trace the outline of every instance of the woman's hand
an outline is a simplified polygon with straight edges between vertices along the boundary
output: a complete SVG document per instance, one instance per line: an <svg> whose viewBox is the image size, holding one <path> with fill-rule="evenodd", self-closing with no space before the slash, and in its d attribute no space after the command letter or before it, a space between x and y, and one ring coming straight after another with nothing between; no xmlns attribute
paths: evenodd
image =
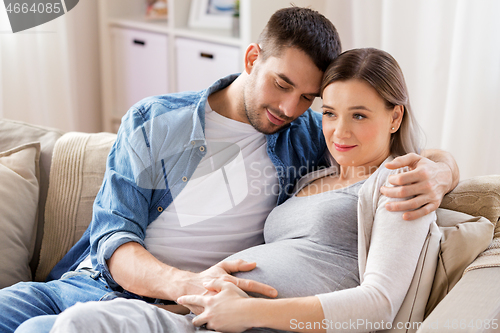
<svg viewBox="0 0 500 333"><path fill-rule="evenodd" d="M238 258L238 260L222 261L206 270L199 273L190 273L186 274L179 279L185 287L177 298L182 295L207 295L207 290L204 286L205 283L215 279L222 279L233 284L243 291L258 293L270 297L277 297L277 290L274 288L265 284L255 281L236 277L230 274L238 272L250 271L256 267L256 262L247 262ZM200 314L204 309L192 306L190 309L194 314Z"/></svg>
<svg viewBox="0 0 500 333"><path fill-rule="evenodd" d="M195 309L204 308L203 312L192 320L195 326L206 325L207 328L225 332L241 332L252 327L248 323L248 311L245 310L246 301L249 300L249 296L234 284L220 279L215 279L203 285L212 296L191 295L180 297L176 302L190 309Z"/></svg>

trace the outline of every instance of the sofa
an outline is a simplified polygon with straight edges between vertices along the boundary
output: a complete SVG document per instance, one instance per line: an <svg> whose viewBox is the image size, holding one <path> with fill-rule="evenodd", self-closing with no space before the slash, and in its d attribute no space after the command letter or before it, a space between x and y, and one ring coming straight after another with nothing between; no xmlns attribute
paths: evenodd
<svg viewBox="0 0 500 333"><path fill-rule="evenodd" d="M95 133L63 132L59 130L10 120L0 119L0 235L0 289L20 281L44 281L50 271L85 231L91 219L93 201L102 183L107 155L116 138L113 133ZM500 175L491 175L462 180L454 190L446 195L438 212L438 223L440 230L439 249L432 259L421 256L433 268L431 280L422 280L422 276L416 274L412 283L416 290L428 289L419 315L407 317L418 324L392 330L404 332L440 332L444 331L489 332L500 331L500 223ZM417 303L413 300L408 306L412 312Z"/></svg>

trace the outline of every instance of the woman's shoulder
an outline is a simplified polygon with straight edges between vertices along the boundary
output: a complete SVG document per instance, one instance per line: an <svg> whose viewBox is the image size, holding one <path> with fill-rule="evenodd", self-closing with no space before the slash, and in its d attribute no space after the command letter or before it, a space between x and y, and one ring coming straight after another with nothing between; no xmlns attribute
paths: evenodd
<svg viewBox="0 0 500 333"><path fill-rule="evenodd" d="M368 178L386 178L390 176L391 175L403 173L410 171L409 167L407 166L395 169L387 169L386 164L394 160L395 157L391 155L383 161L376 171Z"/></svg>
<svg viewBox="0 0 500 333"><path fill-rule="evenodd" d="M391 155L385 160L381 164L374 173L372 173L363 186L362 191L367 191L370 193L377 193L382 186L392 187L396 186L388 182L389 176L406 172L410 170L407 166L401 168L395 169L388 169L385 164L392 161L395 157Z"/></svg>

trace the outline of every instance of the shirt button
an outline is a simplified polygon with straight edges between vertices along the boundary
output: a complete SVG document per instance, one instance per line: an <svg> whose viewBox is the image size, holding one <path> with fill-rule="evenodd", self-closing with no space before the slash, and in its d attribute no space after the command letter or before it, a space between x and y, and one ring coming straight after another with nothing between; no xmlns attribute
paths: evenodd
<svg viewBox="0 0 500 333"><path fill-rule="evenodd" d="M182 176L182 181L185 182L188 180L186 176L184 176L183 178Z"/></svg>
<svg viewBox="0 0 500 333"><path fill-rule="evenodd" d="M202 152L205 151L205 147L204 146L200 146L199 150Z"/></svg>
<svg viewBox="0 0 500 333"><path fill-rule="evenodd" d="M159 205L157 209L159 213L160 211L160 214L163 210L164 209L160 206Z"/></svg>
<svg viewBox="0 0 500 333"><path fill-rule="evenodd" d="M191 144L194 146L196 142L194 140L190 142L192 143Z"/></svg>

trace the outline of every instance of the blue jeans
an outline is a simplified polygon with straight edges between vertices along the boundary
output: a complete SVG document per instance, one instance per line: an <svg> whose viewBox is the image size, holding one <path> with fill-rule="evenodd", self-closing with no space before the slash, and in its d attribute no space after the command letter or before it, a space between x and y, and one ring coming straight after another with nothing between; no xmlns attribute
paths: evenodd
<svg viewBox="0 0 500 333"><path fill-rule="evenodd" d="M116 293L111 291L100 274L90 270L83 269L64 274L61 279L48 282L22 282L0 290L0 333L10 333L15 331L19 327L18 332L49 332L58 314L70 307L78 302L96 301L107 298L111 295Z"/></svg>

